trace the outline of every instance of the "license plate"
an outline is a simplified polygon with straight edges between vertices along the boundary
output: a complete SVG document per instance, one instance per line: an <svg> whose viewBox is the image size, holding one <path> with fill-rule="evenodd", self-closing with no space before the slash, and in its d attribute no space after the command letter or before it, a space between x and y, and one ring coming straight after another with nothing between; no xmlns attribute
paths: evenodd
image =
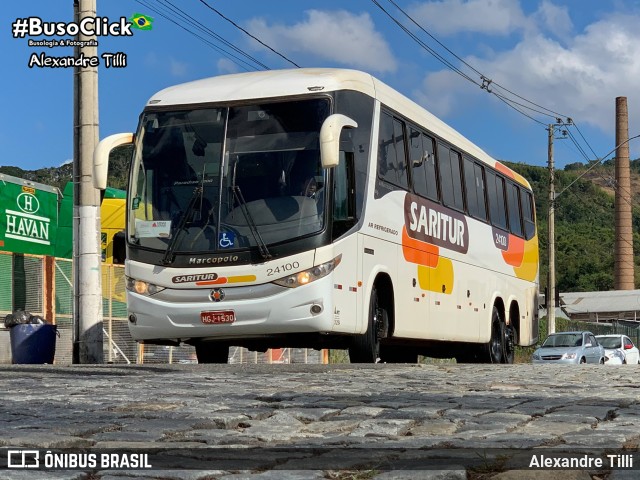
<svg viewBox="0 0 640 480"><path fill-rule="evenodd" d="M201 312L201 319L202 323L207 324L232 324L235 320L235 315L234 311L210 311L208 312Z"/></svg>

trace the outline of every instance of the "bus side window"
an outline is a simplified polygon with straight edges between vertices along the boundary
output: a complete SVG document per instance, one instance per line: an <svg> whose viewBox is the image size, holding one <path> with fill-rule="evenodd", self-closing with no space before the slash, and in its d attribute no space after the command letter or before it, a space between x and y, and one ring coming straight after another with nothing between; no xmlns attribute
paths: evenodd
<svg viewBox="0 0 640 480"><path fill-rule="evenodd" d="M435 163L435 159L433 143L433 139L412 128L410 130L410 164L412 169L412 173L414 192L419 195L438 202L437 181Z"/></svg>
<svg viewBox="0 0 640 480"><path fill-rule="evenodd" d="M492 171L487 171L486 174L488 198L489 202L491 222L494 226L507 231L507 225L506 210L504 194L504 180Z"/></svg>
<svg viewBox="0 0 640 480"><path fill-rule="evenodd" d="M482 166L477 164L467 157L464 157L464 169L466 192L467 203L469 214L476 218L486 221L487 216L485 200L484 179L484 170Z"/></svg>
<svg viewBox="0 0 640 480"><path fill-rule="evenodd" d="M531 193L521 188L521 199L523 216L524 224L524 229L525 239L530 240L535 234L535 222L533 201L533 197Z"/></svg>
<svg viewBox="0 0 640 480"><path fill-rule="evenodd" d="M509 182L507 185L507 193L509 217L510 232L516 235L522 237L523 235L522 221L521 217L519 189L516 185Z"/></svg>
<svg viewBox="0 0 640 480"><path fill-rule="evenodd" d="M389 114L382 112L380 120L380 127L378 157L378 176L383 180L408 191L408 172L406 166L406 159L404 141L404 124L399 120L394 118Z"/></svg>
<svg viewBox="0 0 640 480"><path fill-rule="evenodd" d="M462 181L460 169L460 156L458 152L449 149L445 144L438 143L438 158L440 174L442 196L444 205L456 209L460 211L464 211L464 205L462 189Z"/></svg>

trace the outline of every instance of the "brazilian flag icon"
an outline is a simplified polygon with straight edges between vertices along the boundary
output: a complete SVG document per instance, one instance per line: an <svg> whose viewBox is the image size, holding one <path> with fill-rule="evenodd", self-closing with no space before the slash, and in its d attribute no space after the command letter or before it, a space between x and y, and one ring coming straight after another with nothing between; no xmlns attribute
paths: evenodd
<svg viewBox="0 0 640 480"><path fill-rule="evenodd" d="M142 14L137 13L133 14L129 20L134 28L142 30L151 30L152 28L153 18Z"/></svg>

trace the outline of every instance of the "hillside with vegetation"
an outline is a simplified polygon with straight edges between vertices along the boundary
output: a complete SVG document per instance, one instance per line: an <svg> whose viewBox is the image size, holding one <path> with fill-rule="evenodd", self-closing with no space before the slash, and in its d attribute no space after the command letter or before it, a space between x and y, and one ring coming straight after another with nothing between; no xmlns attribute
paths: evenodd
<svg viewBox="0 0 640 480"><path fill-rule="evenodd" d="M71 162L57 167L50 167L33 170L25 170L19 167L13 166L0 166L0 173L59 188L62 193L67 182L72 181L73 175L73 166ZM111 154L109 171L108 184L112 188L125 189L127 184L128 171L131 154L131 147L123 147L114 150Z"/></svg>
<svg viewBox="0 0 640 480"><path fill-rule="evenodd" d="M608 161L587 171L592 165L577 163L568 165L564 171L556 171L556 191L560 192L581 175L586 174L558 197L555 215L556 223L556 271L557 287L560 292L581 291L603 291L613 289L614 247L614 161ZM541 252L540 273L541 290L546 287L548 258L547 252L548 190L548 172L547 168L515 163L504 162L529 180L534 190ZM0 167L0 172L37 182L58 187L62 191L66 183L72 179L72 164L67 164L60 167L46 168L30 171L11 166ZM110 159L109 186L124 189L127 183L128 168L131 155L130 147L114 150ZM640 253L640 196L640 159L631 162L632 190L634 194L633 236L634 252ZM640 285L640 263L636 260L636 285Z"/></svg>

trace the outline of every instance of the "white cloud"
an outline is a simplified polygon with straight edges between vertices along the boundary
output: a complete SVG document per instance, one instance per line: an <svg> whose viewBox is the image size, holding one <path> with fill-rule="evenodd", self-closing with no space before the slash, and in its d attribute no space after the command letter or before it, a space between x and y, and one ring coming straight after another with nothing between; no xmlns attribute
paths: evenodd
<svg viewBox="0 0 640 480"><path fill-rule="evenodd" d="M526 18L522 11L518 0L446 0L448 1L427 2L412 7L406 11L419 23L433 33L444 35L451 35L461 32L467 33L472 32L493 35L507 35L518 29L524 28L527 22Z"/></svg>
<svg viewBox="0 0 640 480"><path fill-rule="evenodd" d="M232 61L226 58L220 58L216 63L217 71L221 74L225 74L236 73L240 71L239 66Z"/></svg>
<svg viewBox="0 0 640 480"><path fill-rule="evenodd" d="M345 11L328 11L310 10L306 12L306 20L290 26L279 24L269 25L264 19L258 18L249 22L247 29L269 46L282 53L301 66L310 66L316 63L312 58L335 62L352 67L379 72L396 71L397 63L386 41L376 30L372 20L368 13L356 14ZM258 44L253 42L252 47L258 48Z"/></svg>
<svg viewBox="0 0 640 480"><path fill-rule="evenodd" d="M629 96L630 134L639 128L639 119L633 119L631 97L637 90L637 80L640 76L640 31L637 27L640 22L640 16L627 13L610 15L586 27L583 32L563 44L541 33L525 35L511 50L495 53L489 58L467 57L466 61L495 81L520 95L555 111L572 117L580 124L588 123L607 133L611 133L614 128L614 116L615 96ZM449 70L428 74L425 78L420 98L425 105L437 114L446 115L451 109L464 104L465 98L477 91L470 83L458 81L458 76ZM436 104L426 102L433 97L439 98Z"/></svg>
<svg viewBox="0 0 640 480"><path fill-rule="evenodd" d="M568 9L566 6L558 6L547 0L544 0L541 4L535 16L539 24L547 29L549 33L563 39L567 39L572 32L573 28L573 24L570 17Z"/></svg>
<svg viewBox="0 0 640 480"><path fill-rule="evenodd" d="M187 64L171 58L169 61L169 67L171 75L175 77L182 77L186 76L188 68Z"/></svg>

